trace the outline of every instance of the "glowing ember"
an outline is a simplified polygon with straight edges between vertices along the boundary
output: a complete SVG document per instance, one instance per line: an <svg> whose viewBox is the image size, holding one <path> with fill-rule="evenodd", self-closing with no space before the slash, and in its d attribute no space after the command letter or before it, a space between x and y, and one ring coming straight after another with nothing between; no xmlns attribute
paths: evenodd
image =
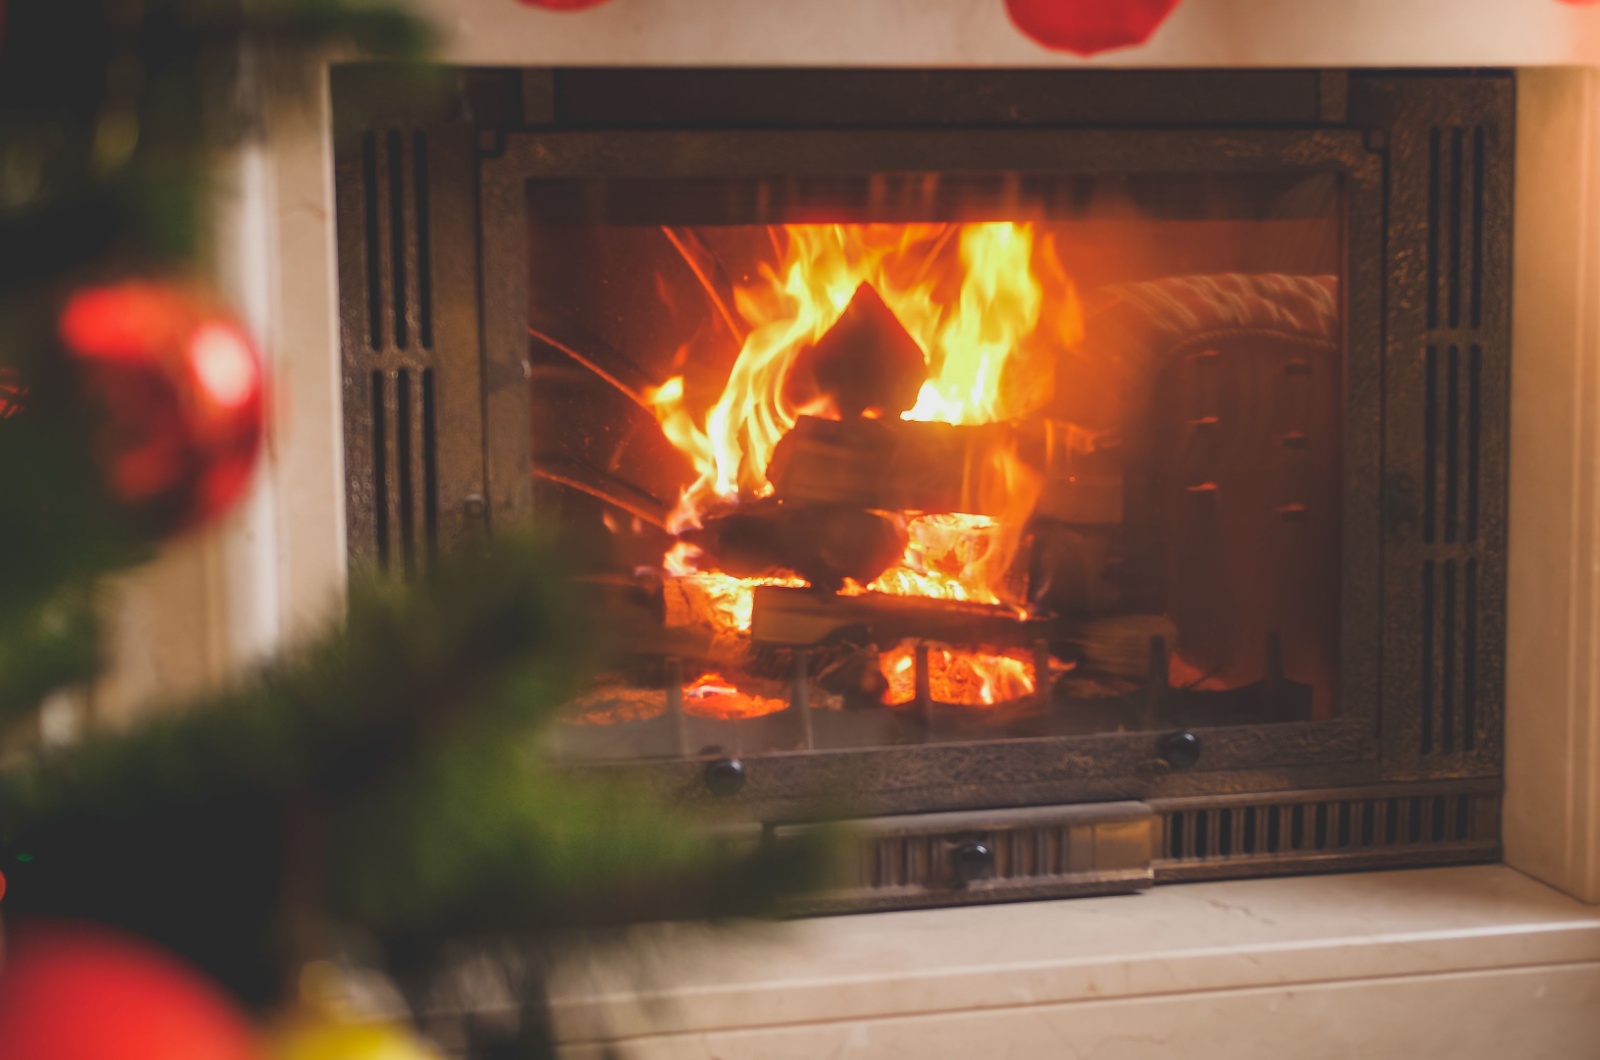
<svg viewBox="0 0 1600 1060"><path fill-rule="evenodd" d="M929 643L929 677L931 698L938 703L980 707L996 705L1031 695L1036 687L1033 661L1024 651L1014 649L998 654L967 650L936 643ZM880 668L889 685L884 701L891 705L901 705L915 701L915 641L906 640L880 656Z"/></svg>
<svg viewBox="0 0 1600 1060"><path fill-rule="evenodd" d="M711 672L703 675L683 690L684 712L695 716L728 720L758 717L784 710L788 705L784 700L743 693L730 681L719 673Z"/></svg>
<svg viewBox="0 0 1600 1060"><path fill-rule="evenodd" d="M906 524L909 540L903 561L883 574L866 588L894 595L924 597L995 604L1001 602L992 587L1000 582L1014 550L1007 531L991 517L959 514L939 514L914 517Z"/></svg>

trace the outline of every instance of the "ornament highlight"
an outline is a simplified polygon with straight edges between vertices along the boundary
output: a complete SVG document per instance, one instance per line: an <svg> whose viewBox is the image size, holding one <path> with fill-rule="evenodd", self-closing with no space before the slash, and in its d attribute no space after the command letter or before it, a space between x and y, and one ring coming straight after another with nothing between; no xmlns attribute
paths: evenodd
<svg viewBox="0 0 1600 1060"><path fill-rule="evenodd" d="M58 335L79 372L85 396L101 416L95 445L107 486L113 496L158 535L203 524L229 508L244 492L257 459L264 425L264 382L259 354L242 328L210 299L187 288L148 281L133 281L82 290L70 296L58 320Z"/></svg>
<svg viewBox="0 0 1600 1060"><path fill-rule="evenodd" d="M1144 44L1178 4L1180 0L1006 0L1006 8L1013 22L1026 34L1045 47L1087 56L1110 50Z"/></svg>
<svg viewBox="0 0 1600 1060"><path fill-rule="evenodd" d="M98 926L65 922L24 922L7 941L6 964L0 975L0 1057L34 1060L260 1060L252 1026L220 989L175 957L134 936Z"/></svg>

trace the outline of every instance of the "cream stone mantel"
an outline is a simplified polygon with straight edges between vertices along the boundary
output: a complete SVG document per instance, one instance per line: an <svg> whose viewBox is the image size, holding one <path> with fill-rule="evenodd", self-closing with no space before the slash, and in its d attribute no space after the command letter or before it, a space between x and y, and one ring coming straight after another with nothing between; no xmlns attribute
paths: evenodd
<svg viewBox="0 0 1600 1060"><path fill-rule="evenodd" d="M618 963L601 954L568 967L554 999L555 1024L570 1060L625 1058L808 1060L821 1057L925 1060L1062 1057L1216 1060L1265 1057L1301 1060L1417 1060L1430 1057L1587 1058L1600 1055L1600 908L1584 905L1503 866L1476 867L1184 885L1111 898L835 917L767 927L755 935L733 936L696 927L653 926L633 931Z"/></svg>
<svg viewBox="0 0 1600 1060"><path fill-rule="evenodd" d="M1600 912L1533 881L1600 903L1600 9L1543 0L1184 0L1148 46L1095 58L1096 66L1493 66L1518 68L1511 506L1507 646L1505 851L1510 866L1164 887L1140 896L807 921L764 949L742 942L696 970L685 953L660 966L673 984L660 1006L639 1010L638 994L572 980L556 1009L573 1057L603 1056L600 1038L625 1035L627 1056L739 1057L892 1056L1299 1057L1600 1057ZM268 138L231 156L218 215L217 276L268 345L276 392L272 446L250 502L206 536L180 543L125 583L118 668L91 704L102 717L127 717L149 698L206 682L336 616L345 578L330 126L326 101L268 116ZM1039 49L1008 24L1000 0L616 0L583 14L546 13L509 0L417 0L444 28L446 61L485 64L1077 66L1083 61Z"/></svg>

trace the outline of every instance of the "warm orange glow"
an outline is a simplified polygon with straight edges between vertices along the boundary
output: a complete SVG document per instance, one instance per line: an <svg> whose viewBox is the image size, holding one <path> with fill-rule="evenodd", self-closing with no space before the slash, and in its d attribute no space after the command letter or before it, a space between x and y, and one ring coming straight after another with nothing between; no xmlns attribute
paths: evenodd
<svg viewBox="0 0 1600 1060"><path fill-rule="evenodd" d="M753 617L753 589L765 585L793 587L801 587L807 584L802 578L789 577L738 578L721 572L707 571L679 575L695 586L708 605L718 626L742 632L749 632Z"/></svg>
<svg viewBox="0 0 1600 1060"><path fill-rule="evenodd" d="M695 716L729 720L758 717L784 710L788 706L787 701L743 693L730 681L719 673L709 671L683 690L684 712Z"/></svg>
<svg viewBox="0 0 1600 1060"><path fill-rule="evenodd" d="M929 643L929 682L931 698L938 703L978 707L993 706L1031 695L1036 687L1034 661L1027 653L1015 648L998 654L956 648L943 644ZM880 656L880 668L889 685L884 701L892 706L910 703L916 699L915 642L906 640Z"/></svg>
<svg viewBox="0 0 1600 1060"><path fill-rule="evenodd" d="M797 354L835 323L861 283L870 283L928 357L929 377L906 419L978 424L1022 416L1050 398L1053 382L1045 372L1006 374L1006 363L1035 340L1057 344L1076 338L1082 325L1074 289L1047 240L1037 247L1032 224L1003 223L959 224L954 255L948 225L789 225L780 230L787 254L778 268L763 266L761 281L735 291L738 310L751 328L721 395L699 424L686 407L683 379L677 376L646 394L669 440L690 458L699 478L685 491L668 527L675 532L696 524L709 504L769 493L765 472L775 445L802 413L827 414L827 408L795 408L785 400L783 382ZM1055 313L1041 329L1041 308L1048 294Z"/></svg>
<svg viewBox="0 0 1600 1060"><path fill-rule="evenodd" d="M783 260L734 293L736 309L750 329L721 394L701 417L692 410L681 376L645 394L668 440L689 458L696 474L667 523L673 534L698 526L707 511L772 493L765 473L774 448L802 414L838 417L827 397L809 398L805 408L793 405L784 383L797 357L835 324L863 283L870 284L925 355L929 373L905 419L977 425L1021 418L1045 405L1053 396L1055 351L1082 338L1078 300L1048 237L1037 238L1032 224L976 223L956 225L795 225L772 232ZM845 590L1017 606L1009 575L1022 533L1040 493L1040 475L1008 448L996 447L974 485L985 516L907 512L908 544L902 561L865 587L847 581ZM1035 687L1032 658L1024 652L985 653L935 644L929 653L932 694L939 702L984 707L1028 696ZM803 585L798 577L740 578L701 568L699 549L680 541L663 560L666 574L689 580L719 630L745 632L751 627L753 589L758 585ZM686 712L720 718L755 717L785 708L785 702L742 693L722 674L702 676L683 693ZM908 640L881 657L891 705L915 699L914 648Z"/></svg>

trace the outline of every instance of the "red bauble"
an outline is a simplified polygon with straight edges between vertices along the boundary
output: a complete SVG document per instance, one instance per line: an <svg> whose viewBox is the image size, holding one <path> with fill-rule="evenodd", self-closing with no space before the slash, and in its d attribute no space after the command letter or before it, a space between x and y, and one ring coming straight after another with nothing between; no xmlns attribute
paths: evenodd
<svg viewBox="0 0 1600 1060"><path fill-rule="evenodd" d="M175 958L134 937L96 926L53 923L24 925L8 941L5 966L0 975L0 1057L33 1060L256 1060L260 1056L251 1026L220 989Z"/></svg>
<svg viewBox="0 0 1600 1060"><path fill-rule="evenodd" d="M558 11L577 11L592 7L607 2L607 0L517 0L524 6L538 7Z"/></svg>
<svg viewBox="0 0 1600 1060"><path fill-rule="evenodd" d="M1015 24L1028 35L1046 47L1086 56L1105 51L1144 43L1178 4L1180 0L1006 0L1007 10Z"/></svg>
<svg viewBox="0 0 1600 1060"><path fill-rule="evenodd" d="M189 289L153 282L137 281L79 291L69 299L59 318L59 336L78 367L87 396L102 417L95 448L112 495L158 533L200 525L227 509L245 491L259 451L264 423L264 389L260 357L242 328L211 300Z"/></svg>

